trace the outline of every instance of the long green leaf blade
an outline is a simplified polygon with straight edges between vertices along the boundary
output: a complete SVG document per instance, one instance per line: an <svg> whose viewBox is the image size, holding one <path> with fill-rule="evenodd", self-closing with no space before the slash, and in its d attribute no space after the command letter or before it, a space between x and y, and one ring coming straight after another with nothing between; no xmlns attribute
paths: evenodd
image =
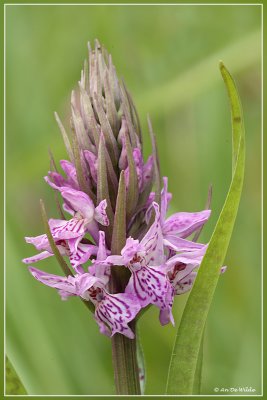
<svg viewBox="0 0 267 400"><path fill-rule="evenodd" d="M201 394L201 383L202 379L203 361L204 344L205 328L202 335L202 338L199 350L198 355L197 361L195 374L194 379L193 389L193 393L198 395Z"/></svg>
<svg viewBox="0 0 267 400"><path fill-rule="evenodd" d="M245 158L245 142L242 109L237 90L234 82L230 74L222 63L220 63L220 70L225 83L230 101L232 117L233 151L233 161L234 171L232 181L222 210L211 238L210 242L198 273L196 280L189 297L185 308L175 341L170 364L166 390L167 394L177 394L181 395L192 394L199 350L203 332L209 309L218 280L228 247L237 213L242 190L244 174Z"/></svg>
<svg viewBox="0 0 267 400"><path fill-rule="evenodd" d="M26 391L23 385L14 368L7 357L6 358L6 394L9 395L27 395Z"/></svg>

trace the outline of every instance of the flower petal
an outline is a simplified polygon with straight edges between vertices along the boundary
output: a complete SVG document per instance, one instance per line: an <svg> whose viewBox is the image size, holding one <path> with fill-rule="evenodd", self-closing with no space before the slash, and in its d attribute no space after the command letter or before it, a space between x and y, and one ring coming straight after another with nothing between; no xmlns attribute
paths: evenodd
<svg viewBox="0 0 267 400"><path fill-rule="evenodd" d="M163 226L166 217L168 206L172 196L170 192L169 194L167 190L168 183L168 179L167 177L163 177L163 188L161 192L161 222Z"/></svg>
<svg viewBox="0 0 267 400"><path fill-rule="evenodd" d="M79 185L78 183L76 170L74 166L70 161L66 160L61 160L60 163L62 169L65 173L67 177L67 186L76 190L79 190Z"/></svg>
<svg viewBox="0 0 267 400"><path fill-rule="evenodd" d="M95 267L103 265L111 266L116 265L122 266L120 265L125 265L125 261L123 256L117 255L110 255L104 260L93 260L93 265L94 263Z"/></svg>
<svg viewBox="0 0 267 400"><path fill-rule="evenodd" d="M168 274L168 276L173 287L175 290L176 285L181 281L183 280L195 270L199 265L192 263L193 264L176 263L174 267Z"/></svg>
<svg viewBox="0 0 267 400"><path fill-rule="evenodd" d="M155 202L152 203L155 211L155 220L154 222L140 243L145 249L146 257L145 255L147 265L161 265L165 260L163 243L163 239L161 227L160 218L159 205Z"/></svg>
<svg viewBox="0 0 267 400"><path fill-rule="evenodd" d="M153 172L154 162L152 154L150 157L149 155L147 162L144 164L142 174L142 182L141 193L145 188L149 181L150 182L152 178Z"/></svg>
<svg viewBox="0 0 267 400"><path fill-rule="evenodd" d="M119 160L119 169L122 170L126 170L128 164L127 157L126 144L125 133L128 133L128 129L125 117L122 117L121 120L121 127L118 136L118 141L122 148L121 147L121 152Z"/></svg>
<svg viewBox="0 0 267 400"><path fill-rule="evenodd" d="M136 254L138 252L142 250L140 249L143 249L142 245L140 245L139 240L136 240L131 237L129 237L128 239L127 237L126 243L121 252L124 262L125 265L127 265L133 258Z"/></svg>
<svg viewBox="0 0 267 400"><path fill-rule="evenodd" d="M94 217L96 221L105 226L108 226L109 224L109 220L106 211L107 205L107 201L103 199L95 209L94 213Z"/></svg>
<svg viewBox="0 0 267 400"><path fill-rule="evenodd" d="M46 234L44 234L34 237L25 237L25 241L28 243L33 244L37 250L49 250L50 248L48 240Z"/></svg>
<svg viewBox="0 0 267 400"><path fill-rule="evenodd" d="M79 296L87 300L91 300L90 295L88 291L93 285L99 282L98 278L94 277L88 273L86 273L79 275L64 277L47 273L38 269L29 266L29 271L37 280L46 285L54 288L58 290L60 295L65 298L71 295Z"/></svg>
<svg viewBox="0 0 267 400"><path fill-rule="evenodd" d="M142 307L145 307L149 304L153 304L162 309L170 308L172 304L173 298L173 292L172 287L165 273L161 269L160 267L149 267L143 266L138 268L140 269L130 267L132 274L124 293L132 293L136 295Z"/></svg>
<svg viewBox="0 0 267 400"><path fill-rule="evenodd" d="M30 272L34 277L36 279L42 283L48 286L61 290L63 290L73 295L76 295L76 289L74 284L73 283L73 277L69 276L70 277L64 277L47 273L38 269L32 267L28 267Z"/></svg>
<svg viewBox="0 0 267 400"><path fill-rule="evenodd" d="M75 211L81 213L82 216L89 222L93 220L94 212L94 206L93 202L87 194L81 191L76 190L69 188L63 188L61 189L60 189L62 196L67 202L68 205Z"/></svg>
<svg viewBox="0 0 267 400"><path fill-rule="evenodd" d="M89 273L85 273L83 274L75 275L73 282L74 282L76 290L76 294L86 300L91 300L92 302L92 298L89 289L93 288L94 291L94 285L103 286L103 283L98 278L93 276Z"/></svg>
<svg viewBox="0 0 267 400"><path fill-rule="evenodd" d="M108 251L106 247L105 236L105 232L103 231L99 231L99 241L97 255L97 260L104 260L107 256Z"/></svg>
<svg viewBox="0 0 267 400"><path fill-rule="evenodd" d="M163 309L160 310L160 313L159 317L161 325L165 325L171 322L173 326L175 325L174 318L172 312L172 308L170 305L170 307Z"/></svg>
<svg viewBox="0 0 267 400"><path fill-rule="evenodd" d="M176 295L180 295L190 290L192 287L197 274L198 273L193 271L181 280L177 281L175 287L174 286L175 293Z"/></svg>
<svg viewBox="0 0 267 400"><path fill-rule="evenodd" d="M179 235L179 237L184 238L190 235L204 224L208 219L211 213L211 210L204 210L204 211L193 213L182 212L176 213L169 217L164 223L163 228L163 232L164 236L167 235Z"/></svg>
<svg viewBox="0 0 267 400"><path fill-rule="evenodd" d="M25 264L27 264L34 263L47 258L54 255L53 253L46 251L44 251L40 253L31 257L26 258L22 260Z"/></svg>
<svg viewBox="0 0 267 400"><path fill-rule="evenodd" d="M193 251L199 249L203 248L204 244L199 243L180 238L174 235L168 235L164 236L163 244L168 248L177 252Z"/></svg>
<svg viewBox="0 0 267 400"><path fill-rule="evenodd" d="M88 261L91 256L91 255L95 255L97 251L97 246L88 244L80 243L79 243L76 251L70 253L69 258L71 265L79 274L80 270L78 267Z"/></svg>
<svg viewBox="0 0 267 400"><path fill-rule="evenodd" d="M225 273L226 269L227 271L227 266L224 266L222 267L220 272L223 273Z"/></svg>
<svg viewBox="0 0 267 400"><path fill-rule="evenodd" d="M66 221L67 220L51 219L49 220L49 224L53 237L55 240L60 239L71 239L79 237L82 237L86 232L85 224L85 220L83 219L77 218L75 217L70 220Z"/></svg>
<svg viewBox="0 0 267 400"><path fill-rule="evenodd" d="M129 328L128 323L133 320L141 308L141 307L135 295L123 293L113 294L109 294L104 291L104 297L102 301L97 305L95 313L95 317L98 324L100 328L101 333L108 334L108 330L104 326L109 327L110 331L110 335L112 336L116 333L120 333L133 340L134 336L133 331Z"/></svg>
<svg viewBox="0 0 267 400"><path fill-rule="evenodd" d="M48 176L45 176L44 179L53 189L57 190L61 187L67 186L67 183L65 179L58 173L53 171L49 171L48 174Z"/></svg>
<svg viewBox="0 0 267 400"><path fill-rule="evenodd" d="M174 268L176 264L181 264L181 263L186 265L188 264L192 264L196 266L199 266L202 260L207 248L207 244L200 249L194 251L186 252L181 253L174 256L167 260L164 267L165 271L170 271Z"/></svg>
<svg viewBox="0 0 267 400"><path fill-rule="evenodd" d="M92 152L88 150L84 150L84 157L89 167L90 173L93 180L96 185L97 182L97 159L96 155Z"/></svg>
<svg viewBox="0 0 267 400"><path fill-rule="evenodd" d="M104 261L107 257L107 254L111 252L106 248L105 238L105 234L103 231L99 231L99 239L97 255L97 259L96 259L99 263L100 264L96 264L96 263L89 267L89 270L91 274L103 280L107 280L109 278L110 274L110 265L104 263Z"/></svg>
<svg viewBox="0 0 267 400"><path fill-rule="evenodd" d="M135 166L137 176L138 188L140 192L143 184L143 165L144 167L143 161L143 157L140 149L138 148L134 148L133 151L133 158ZM128 187L129 183L129 165L125 170L125 175L126 187Z"/></svg>

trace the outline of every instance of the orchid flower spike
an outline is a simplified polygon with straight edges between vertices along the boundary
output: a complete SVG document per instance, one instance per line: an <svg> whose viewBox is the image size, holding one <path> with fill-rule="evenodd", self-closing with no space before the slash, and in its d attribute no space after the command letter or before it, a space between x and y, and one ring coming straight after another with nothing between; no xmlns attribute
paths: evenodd
<svg viewBox="0 0 267 400"><path fill-rule="evenodd" d="M190 240L190 236L207 222L211 213L209 209L196 212L178 212L168 216L168 207L172 197L167 188L168 179L164 176L162 184L155 137L150 120L149 127L153 153L145 160L143 156L142 135L138 114L128 89L118 77L111 57L97 40L93 49L88 45L88 58L81 73L78 89L72 92L70 105L71 119L69 128L65 129L59 117L55 114L65 145L68 158L60 161L61 172L51 156L51 167L45 180L61 201L57 202L60 218L45 220L45 232L37 237L26 237L26 242L34 245L40 253L24 259L32 276L38 281L57 290L63 300L77 296L94 308L94 318L98 325L101 333L111 336L121 334L132 340L135 336L134 322L142 310L150 306L157 306L161 324L174 323L172 311L174 296L183 294L192 287L206 249L208 245ZM65 276L42 271L30 265L47 258L52 259L53 254L63 269Z"/></svg>

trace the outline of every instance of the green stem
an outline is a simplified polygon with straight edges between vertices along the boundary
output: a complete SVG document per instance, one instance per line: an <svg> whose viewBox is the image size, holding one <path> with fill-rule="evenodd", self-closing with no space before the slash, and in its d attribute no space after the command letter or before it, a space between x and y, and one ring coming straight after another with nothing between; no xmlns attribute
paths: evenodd
<svg viewBox="0 0 267 400"><path fill-rule="evenodd" d="M129 326L135 334L135 339L130 339L121 334L117 333L111 338L112 346L112 356L116 394L119 395L140 395L141 393L137 355L137 338L136 325L137 321L135 319L129 323ZM125 287L125 275L120 275L122 268L118 266L114 266L112 269L111 290L114 293L123 291Z"/></svg>
<svg viewBox="0 0 267 400"><path fill-rule="evenodd" d="M136 336L134 339L130 339L121 334L116 333L112 338L112 356L116 391L117 395L141 395L138 366L137 357L137 347ZM125 244L126 238L126 192L124 172L122 170L120 177L117 197L113 228L111 247L111 254L120 254L121 250ZM125 268L118 266L113 266L111 272L111 282L110 289L112 293L117 293L124 292L125 287L129 279L129 271ZM136 335L135 329L136 321L132 321L129 325Z"/></svg>
<svg viewBox="0 0 267 400"><path fill-rule="evenodd" d="M137 360L137 347L136 336L134 339L130 339L120 334L115 334L112 338L112 354L114 373L116 392L117 395L139 395L141 394L139 378L139 374ZM133 320L129 325L131 329L135 332L135 323Z"/></svg>

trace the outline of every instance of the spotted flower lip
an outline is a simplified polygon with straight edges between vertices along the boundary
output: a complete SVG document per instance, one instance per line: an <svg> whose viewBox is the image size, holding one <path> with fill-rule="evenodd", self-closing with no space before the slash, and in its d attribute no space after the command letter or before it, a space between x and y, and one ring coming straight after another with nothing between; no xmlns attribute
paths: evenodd
<svg viewBox="0 0 267 400"><path fill-rule="evenodd" d="M135 295L126 293L110 294L103 290L103 300L96 305L95 318L100 328L100 332L108 336L112 336L116 333L122 334L131 339L135 337L134 333L128 325L128 323L132 321L141 309L141 305Z"/></svg>
<svg viewBox="0 0 267 400"><path fill-rule="evenodd" d="M126 293L134 293L143 308L150 304L155 304L160 310L160 320L161 324L165 324L171 321L174 325L174 320L171 312L174 296L190 289L193 283L195 275L194 271L200 264L205 253L207 246L203 244L191 242L185 239L175 236L176 242L168 244L167 239L164 239L162 228L162 218L159 205L155 202L151 202L155 212L155 220L147 233L141 241L130 237L126 239L126 244L122 250L120 255L112 255L101 261L97 260L93 261L96 267L101 265L102 261L105 265L120 265L128 268L131 272L131 276L125 290ZM169 259L164 250L165 246L179 253ZM177 268L177 264L185 266L185 271L181 273Z"/></svg>
<svg viewBox="0 0 267 400"><path fill-rule="evenodd" d="M196 270L200 265L203 258L205 254L207 246L203 246L202 248L194 251L188 252L183 252L175 255L166 261L164 268L170 282L176 295L182 294L191 289L196 275Z"/></svg>
<svg viewBox="0 0 267 400"><path fill-rule="evenodd" d="M200 266L206 251L208 245L203 245L203 247L190 252L182 252L173 256L167 260L164 266L164 269L167 274L169 280L174 290L174 295L179 295L184 293L191 289L197 274L197 270ZM225 266L221 268L221 273L225 272L227 267Z"/></svg>
<svg viewBox="0 0 267 400"><path fill-rule="evenodd" d="M89 273L78 274L74 276L63 277L47 273L33 267L29 267L30 273L39 281L46 285L57 289L62 299L65 300L71 296L79 296L84 300L93 302L95 306L95 319L99 326L101 333L111 336L118 332L132 339L134 338L134 332L129 328L128 323L132 321L140 310L141 306L136 300L134 295L125 293L117 294L109 294L105 289L105 282Z"/></svg>
<svg viewBox="0 0 267 400"><path fill-rule="evenodd" d="M155 201L153 205L156 215L154 222L147 233L141 241L134 239L130 237L126 239L126 244L122 250L120 255L113 255L109 256L104 260L99 261L97 260L94 261L95 265L99 265L103 262L110 266L115 265L130 266L135 264L135 260L137 264L147 265L152 263L155 265L162 263L165 259L163 248L163 245L161 229L159 221L160 217L159 206Z"/></svg>
<svg viewBox="0 0 267 400"><path fill-rule="evenodd" d="M46 285L51 287L57 289L62 298L65 299L70 296L79 296L86 300L90 299L88 290L96 283L100 284L102 282L97 278L88 273L78 274L74 276L70 276L64 277L44 272L40 270L33 267L29 267L29 270L34 277L39 281Z"/></svg>
<svg viewBox="0 0 267 400"><path fill-rule="evenodd" d="M128 238L125 247L121 250L121 255L116 256L108 256L106 260L95 262L97 268L102 262L106 265L121 265L127 267L131 272L131 276L127 286L124 293L134 294L143 308L150 304L154 304L162 310L168 309L173 323L173 318L171 312L171 308L173 300L173 290L165 272L162 270L161 265L165 259L163 248L163 244L160 225L160 214L158 204L154 202L153 205L155 212L155 220L147 233L140 242L132 238Z"/></svg>
<svg viewBox="0 0 267 400"><path fill-rule="evenodd" d="M87 262L91 256L97 254L97 246L95 245L84 243L76 243L76 239L71 239L67 240L56 240L56 244L62 256L66 256L69 257L70 263L73 268L77 273L81 273L82 269L78 267ZM51 249L46 235L42 235L34 238L26 238L26 242L33 244L39 250L44 250L38 254L31 257L26 258L22 260L24 263L29 264L34 263L54 255Z"/></svg>

